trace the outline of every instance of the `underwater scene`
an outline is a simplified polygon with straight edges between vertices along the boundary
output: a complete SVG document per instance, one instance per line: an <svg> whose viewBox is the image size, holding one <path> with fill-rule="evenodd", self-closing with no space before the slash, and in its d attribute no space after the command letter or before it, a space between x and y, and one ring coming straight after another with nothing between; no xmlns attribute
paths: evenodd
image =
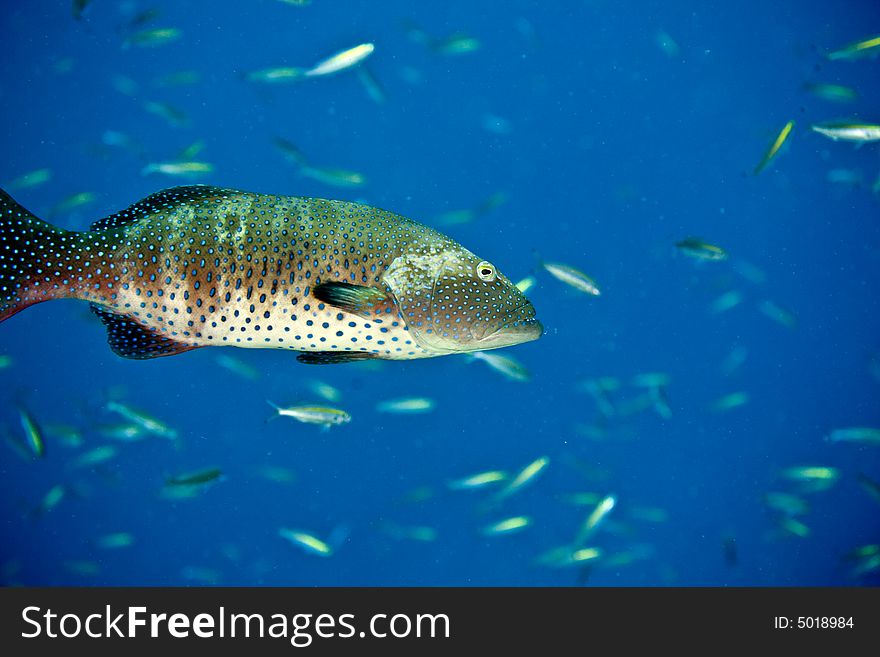
<svg viewBox="0 0 880 657"><path fill-rule="evenodd" d="M506 1L199 0L11 0L2 4L0 227L0 582L5 586L98 585L275 586L875 586L880 584L880 8L877 2Z"/></svg>

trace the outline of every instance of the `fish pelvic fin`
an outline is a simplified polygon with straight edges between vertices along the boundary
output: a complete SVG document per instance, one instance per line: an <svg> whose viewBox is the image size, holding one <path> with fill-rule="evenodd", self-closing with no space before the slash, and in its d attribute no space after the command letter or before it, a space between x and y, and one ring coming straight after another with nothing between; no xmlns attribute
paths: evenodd
<svg viewBox="0 0 880 657"><path fill-rule="evenodd" d="M296 357L299 363L321 365L328 364L338 364L362 361L377 358L376 354L371 352L351 351L338 351L334 352L327 351L323 352L302 352Z"/></svg>
<svg viewBox="0 0 880 657"><path fill-rule="evenodd" d="M41 220L15 201L8 193L0 188L0 323L28 306L52 299L70 296L64 288L62 267L76 248L78 234L57 228Z"/></svg>

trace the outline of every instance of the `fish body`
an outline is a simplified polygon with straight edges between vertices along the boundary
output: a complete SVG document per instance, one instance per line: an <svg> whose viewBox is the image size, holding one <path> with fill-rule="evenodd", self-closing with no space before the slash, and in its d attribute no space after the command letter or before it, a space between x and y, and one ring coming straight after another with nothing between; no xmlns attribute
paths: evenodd
<svg viewBox="0 0 880 657"><path fill-rule="evenodd" d="M413 414L429 412L433 410L435 403L432 399L421 397L407 397L387 400L380 402L376 405L376 410L381 413L404 414Z"/></svg>
<svg viewBox="0 0 880 657"><path fill-rule="evenodd" d="M303 363L333 363L374 358L402 360L493 349L537 339L543 331L533 306L517 288L493 266L444 235L404 217L356 203L297 197L264 195L204 186L185 186L159 192L122 211L94 223L88 232L65 231L41 221L0 190L0 253L15 253L0 260L0 322L32 304L52 299L73 298L89 301L93 311L107 327L110 346L120 356L144 360L213 345L298 350Z"/></svg>
<svg viewBox="0 0 880 657"><path fill-rule="evenodd" d="M716 245L708 243L696 237L688 237L676 243L676 247L685 254L693 258L700 260L717 261L724 260L728 257L726 251L722 248Z"/></svg>
<svg viewBox="0 0 880 657"><path fill-rule="evenodd" d="M321 381L310 381L308 385L309 390L326 401L335 403L340 401L342 397L341 391L331 385Z"/></svg>
<svg viewBox="0 0 880 657"><path fill-rule="evenodd" d="M477 50L481 47L481 42L476 38L461 33L457 33L434 42L432 48L436 53L447 55L455 55L468 53Z"/></svg>
<svg viewBox="0 0 880 657"><path fill-rule="evenodd" d="M374 44L370 43L363 43L335 54L320 62L303 73L304 77L315 77L328 75L342 71L356 66L372 54L375 48Z"/></svg>
<svg viewBox="0 0 880 657"><path fill-rule="evenodd" d="M141 440L145 438L147 432L139 425L127 423L99 425L94 429L98 434L105 438L125 442L133 442Z"/></svg>
<svg viewBox="0 0 880 657"><path fill-rule="evenodd" d="M862 172L856 169L836 168L828 171L826 175L826 180L831 183L856 187L861 186L863 182L863 177Z"/></svg>
<svg viewBox="0 0 880 657"><path fill-rule="evenodd" d="M850 44L842 48L829 53L827 57L831 60L851 60L863 57L872 56L876 56L880 50L880 36L876 36Z"/></svg>
<svg viewBox="0 0 880 657"><path fill-rule="evenodd" d="M13 190L23 189L35 187L43 184L51 180L52 174L51 169L46 168L42 168L24 174L12 180L6 182L5 185L8 189Z"/></svg>
<svg viewBox="0 0 880 657"><path fill-rule="evenodd" d="M607 495L598 503L579 529L578 533L573 542L574 546L581 546L587 538L591 535L617 504L617 498L613 495Z"/></svg>
<svg viewBox="0 0 880 657"><path fill-rule="evenodd" d="M448 487L452 490L471 490L481 488L499 482L504 481L507 477L507 473L498 470L483 472L468 476L448 482Z"/></svg>
<svg viewBox="0 0 880 657"><path fill-rule="evenodd" d="M763 500L765 505L769 508L789 516L802 515L808 513L810 508L807 502L800 497L790 493L770 491L763 495Z"/></svg>
<svg viewBox="0 0 880 657"><path fill-rule="evenodd" d="M111 445L105 445L93 449L83 454L75 460L71 462L71 467L76 468L84 468L96 466L111 460L117 456L117 449Z"/></svg>
<svg viewBox="0 0 880 657"><path fill-rule="evenodd" d="M545 270L558 280L581 292L598 297L601 293L599 287L593 279L579 270L563 263L545 262L542 264Z"/></svg>
<svg viewBox="0 0 880 657"><path fill-rule="evenodd" d="M778 153L788 138L794 125L794 121L788 121L783 127L759 163L758 163L753 171L753 175L759 174L770 162Z"/></svg>
<svg viewBox="0 0 880 657"><path fill-rule="evenodd" d="M132 545L134 541L134 537L130 533L124 532L118 532L100 536L96 539L95 544L98 548L107 550L128 547Z"/></svg>
<svg viewBox="0 0 880 657"><path fill-rule="evenodd" d="M67 493L67 490L64 485L58 484L50 489L43 497L40 503L33 512L37 515L41 515L53 509L63 500Z"/></svg>
<svg viewBox="0 0 880 657"><path fill-rule="evenodd" d="M759 302L758 309L769 318L781 325L791 329L797 328L798 320L794 313L769 299L766 299Z"/></svg>
<svg viewBox="0 0 880 657"><path fill-rule="evenodd" d="M231 356L223 354L217 357L215 361L218 365L243 378L251 380L255 380L259 378L260 374L259 370L244 362Z"/></svg>
<svg viewBox="0 0 880 657"><path fill-rule="evenodd" d="M810 534L810 528L800 521L789 516L783 516L778 521L779 528L783 533L795 536L801 538L807 538Z"/></svg>
<svg viewBox="0 0 880 657"><path fill-rule="evenodd" d="M333 408L316 406L299 406L284 408L278 406L271 402L267 402L276 410L277 416L290 417L300 422L308 424L318 424L325 428L335 425L340 425L350 422L351 416L345 411Z"/></svg>
<svg viewBox="0 0 880 657"><path fill-rule="evenodd" d="M537 282L534 276L528 276L521 280L516 283L516 287L524 294L528 292Z"/></svg>
<svg viewBox="0 0 880 657"><path fill-rule="evenodd" d="M374 102L381 105L387 101L387 94L382 85L373 73L365 66L360 66L357 70L357 75L369 98Z"/></svg>
<svg viewBox="0 0 880 657"><path fill-rule="evenodd" d="M78 192L64 198L50 210L50 216L55 216L69 212L81 206L91 203L97 198L95 194L91 192Z"/></svg>
<svg viewBox="0 0 880 657"><path fill-rule="evenodd" d="M42 431L36 421L26 409L19 407L19 418L21 427L24 434L25 442L32 455L36 458L43 458L46 454L45 442L43 438Z"/></svg>
<svg viewBox="0 0 880 657"><path fill-rule="evenodd" d="M357 187L365 185L367 181L366 177L359 172L329 167L322 167L307 165L300 167L300 173L305 176L326 184L339 187Z"/></svg>
<svg viewBox="0 0 880 657"><path fill-rule="evenodd" d="M163 422L142 411L115 400L110 400L105 407L109 411L120 415L148 433L171 440L177 439L178 435L177 431L163 423Z"/></svg>
<svg viewBox="0 0 880 657"><path fill-rule="evenodd" d="M786 478L796 481L804 481L808 482L815 481L824 481L833 482L840 478L840 472L835 467L817 466L793 466L787 468L782 471L782 475Z"/></svg>
<svg viewBox="0 0 880 657"><path fill-rule="evenodd" d="M274 137L273 142L277 149L283 154L285 158L297 165L304 166L307 164L307 159L304 153L294 144L288 140L281 137Z"/></svg>
<svg viewBox="0 0 880 657"><path fill-rule="evenodd" d="M673 58L679 56L680 52L680 48L676 41L668 33L663 30L658 30L654 36L654 41L658 48L667 56Z"/></svg>
<svg viewBox="0 0 880 657"><path fill-rule="evenodd" d="M834 102L851 102L857 99L858 95L856 91L850 88L841 85L824 83L808 83L803 86L806 91L819 98Z"/></svg>
<svg viewBox="0 0 880 657"><path fill-rule="evenodd" d="M473 360L478 360L482 361L492 369L512 381L525 382L531 380L531 374L523 365L516 360L510 357L493 353L475 352L467 357Z"/></svg>
<svg viewBox="0 0 880 657"><path fill-rule="evenodd" d="M836 429L830 432L825 438L830 442L847 442L869 444L880 445L880 429L868 427L851 427L847 428Z"/></svg>
<svg viewBox="0 0 880 657"><path fill-rule="evenodd" d="M141 30L130 35L123 44L126 48L131 46L148 47L154 47L164 45L180 38L181 34L181 30L169 27L170 28L153 28Z"/></svg>
<svg viewBox="0 0 880 657"><path fill-rule="evenodd" d="M714 300L710 306L710 312L714 314L720 314L728 311L736 307L743 301L744 297L743 293L738 290L730 290Z"/></svg>
<svg viewBox="0 0 880 657"><path fill-rule="evenodd" d="M843 122L841 123L829 123L821 125L811 125L812 130L835 141L841 140L860 143L865 142L872 142L880 140L880 124L849 122Z"/></svg>
<svg viewBox="0 0 880 657"><path fill-rule="evenodd" d="M553 548L543 553L536 558L536 564L544 566L556 568L579 565L595 560L601 557L602 553L600 549L596 547L576 549L569 545Z"/></svg>
<svg viewBox="0 0 880 657"><path fill-rule="evenodd" d="M245 79L251 82L255 82L272 84L289 82L299 80L303 77L305 72L302 68L296 67L277 67L273 68L263 69L249 72L244 75Z"/></svg>
<svg viewBox="0 0 880 657"><path fill-rule="evenodd" d="M206 469L194 472L168 477L165 482L166 486L198 486L207 484L221 479L223 475L221 470L217 468L206 468Z"/></svg>
<svg viewBox="0 0 880 657"><path fill-rule="evenodd" d="M739 391L722 396L713 402L710 407L712 411L721 412L733 409L744 405L748 403L750 397L748 393L743 391Z"/></svg>
<svg viewBox="0 0 880 657"><path fill-rule="evenodd" d="M289 469L281 466L269 465L259 467L257 471L260 476L269 481L280 484L290 484L296 481L296 475Z"/></svg>
<svg viewBox="0 0 880 657"><path fill-rule="evenodd" d="M181 127L189 124L189 116L182 110L167 103L155 101L147 101L144 105L145 110L163 119L170 125L176 127Z"/></svg>
<svg viewBox="0 0 880 657"><path fill-rule="evenodd" d="M487 536L511 533L528 527L531 523L531 519L527 516L516 516L510 518L504 519L491 524L483 528L482 533Z"/></svg>
<svg viewBox="0 0 880 657"><path fill-rule="evenodd" d="M44 426L46 436L57 441L66 447L74 448L82 446L83 442L83 435L79 429L68 425L54 424Z"/></svg>
<svg viewBox="0 0 880 657"><path fill-rule="evenodd" d="M280 537L284 539L308 553L319 556L328 557L333 554L333 548L326 542L306 532L285 528L280 528L278 533Z"/></svg>
<svg viewBox="0 0 880 657"><path fill-rule="evenodd" d="M155 173L163 174L168 176L191 177L207 174L213 172L214 168L212 164L204 162L194 161L179 161L175 162L165 162L149 163L142 169L141 174L145 176Z"/></svg>
<svg viewBox="0 0 880 657"><path fill-rule="evenodd" d="M549 465L549 457L540 457L527 465L501 490L496 494L496 500L500 500L508 497L534 481L537 476Z"/></svg>

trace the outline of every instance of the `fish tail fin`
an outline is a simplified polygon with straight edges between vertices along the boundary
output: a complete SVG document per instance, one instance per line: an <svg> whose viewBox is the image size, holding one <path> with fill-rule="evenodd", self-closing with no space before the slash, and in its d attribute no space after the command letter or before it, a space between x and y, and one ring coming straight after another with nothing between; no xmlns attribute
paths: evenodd
<svg viewBox="0 0 880 657"><path fill-rule="evenodd" d="M36 303L66 296L59 283L61 263L73 247L75 240L71 239L72 234L42 221L15 201L8 193L0 188L0 323L21 310Z"/></svg>
<svg viewBox="0 0 880 657"><path fill-rule="evenodd" d="M266 401L268 405L269 405L274 409L275 413L266 419L266 422L269 422L278 418L280 415L279 411L281 410L279 406L270 400L267 399Z"/></svg>

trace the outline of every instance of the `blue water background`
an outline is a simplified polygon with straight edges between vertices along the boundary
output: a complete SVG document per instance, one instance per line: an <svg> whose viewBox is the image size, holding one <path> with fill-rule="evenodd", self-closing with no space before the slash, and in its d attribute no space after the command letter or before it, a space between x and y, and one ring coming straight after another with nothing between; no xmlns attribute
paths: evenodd
<svg viewBox="0 0 880 657"><path fill-rule="evenodd" d="M880 426L880 383L869 366L880 345L880 197L870 189L880 170L877 146L833 142L808 130L811 123L844 117L880 121L880 60L829 62L825 52L880 32L880 5L873 2L441 2L317 0L301 9L277 1L124 3L96 0L76 22L66 2L5 2L0 13L5 55L0 62L1 181L46 166L55 174L49 183L12 194L41 218L72 192L93 191L96 200L52 220L75 230L180 180L139 174L147 162L168 160L197 139L216 171L196 181L260 192L359 200L432 224L443 212L476 206L496 191L508 194L507 203L472 222L442 229L515 279L537 274L530 296L547 331L541 340L506 350L532 370L532 382L516 383L459 356L384 365L375 372L359 366L305 367L286 351L210 349L144 362L123 360L108 350L103 329L81 302L54 302L31 308L0 325L0 349L13 363L0 372L0 417L5 435L20 433L16 406L23 403L41 423L68 423L83 429L86 444L75 450L47 439L47 458L27 461L5 447L0 464L0 562L6 584L467 585L877 585L877 574L856 578L842 556L858 546L880 541L880 507L857 483L859 472L880 481L880 448L824 441L834 427ZM598 376L620 378L615 404L640 394L628 381L639 372L668 372L671 419L650 412L609 420L607 437L594 441L574 429L599 419L595 402L577 386ZM243 81L243 72L277 66L302 66L365 40L377 44L368 65L387 92L387 103L373 103L353 73L273 87ZM106 442L92 428L118 419L102 410L113 393L178 429L178 443L158 438L120 445L118 458L96 469L70 467L80 453ZM618 505L590 542L610 556L630 549L644 557L624 566L598 560L590 569L540 567L537 555L571 541L591 509L565 501L574 492L617 495ZM795 464L839 467L841 479L828 491L809 494L808 537L784 535L761 499L766 491L793 490L779 471ZM268 423L268 398L285 404L315 400L305 384L315 378L339 387L352 423L326 431L282 419ZM446 481L490 468L514 472L542 455L551 463L534 484L491 509L491 491L451 492ZM276 135L296 143L316 164L362 171L369 183L359 189L341 189L301 176L271 142ZM162 13L151 25L180 27L181 39L158 48L124 48L126 16L153 5ZM222 467L224 479L189 501L160 498L165 477L210 466ZM578 294L537 269L539 258L569 263L591 274L602 289L598 299ZM439 55L408 37L407 20L438 37L461 31L481 40L478 51ZM300 528L335 542L329 559L305 553L277 536L279 527ZM676 251L674 243L693 234L724 247L731 257L723 262L697 262ZM392 416L375 411L376 402L410 394L436 400L431 414ZM804 93L805 82L837 82L859 90L857 102L839 105ZM787 120L796 126L780 155L757 177L751 171ZM176 128L142 108L149 99L170 103L189 114L190 125ZM516 535L483 536L484 525L513 515L528 515L534 524ZM437 529L433 543L396 539L384 529L388 523ZM190 86L157 87L155 77L185 68L201 72L202 80ZM101 144L106 129L124 132L143 146L142 156ZM766 298L795 313L798 326L788 329L757 310ZM31 513L53 484L73 491L54 509L38 518ZM216 364L227 352L261 372L251 382ZM725 314L709 313L711 301L735 288L746 300ZM750 394L746 406L712 413L712 401L737 390ZM131 532L134 545L114 551L96 547L97 536ZM289 468L296 480L285 486L259 476L265 464ZM839 185L825 179L837 167L861 171L862 185ZM741 368L725 376L721 361L739 344L749 353ZM669 518L655 523L631 517L634 507L663 508ZM764 283L748 281L736 269L743 260L765 272ZM670 57L655 42L660 29L672 36L681 50ZM114 89L113 75L126 75L139 85L133 96ZM487 114L507 120L501 133L486 128ZM69 73L55 70L66 57L73 61ZM724 557L733 542L737 562Z"/></svg>

